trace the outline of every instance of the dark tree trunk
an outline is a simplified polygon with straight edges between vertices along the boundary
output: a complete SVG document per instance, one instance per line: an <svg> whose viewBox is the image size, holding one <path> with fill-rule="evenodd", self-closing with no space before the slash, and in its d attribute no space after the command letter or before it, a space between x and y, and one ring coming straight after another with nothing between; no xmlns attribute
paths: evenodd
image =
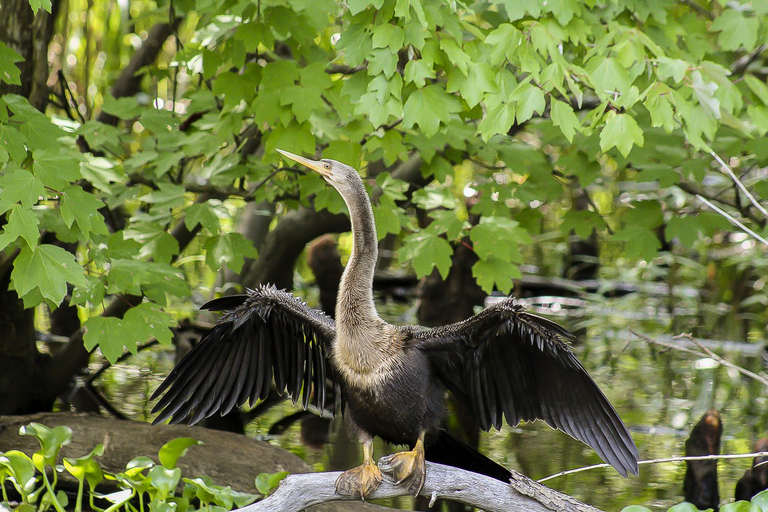
<svg viewBox="0 0 768 512"><path fill-rule="evenodd" d="M34 310L26 310L16 292L9 289L13 255L6 251L5 259L0 266L0 328L4 334L0 339L0 414L21 413L50 409L54 400L49 391L40 379L40 365L48 358L37 351L34 324ZM0 5L0 40L20 54L25 60L19 63L21 85L10 85L0 81L0 94L12 93L26 97L32 105L43 112L47 104L48 94L46 83L48 75L47 51L59 2L54 0L52 4L52 14L40 9L35 16L27 0L4 0Z"/></svg>

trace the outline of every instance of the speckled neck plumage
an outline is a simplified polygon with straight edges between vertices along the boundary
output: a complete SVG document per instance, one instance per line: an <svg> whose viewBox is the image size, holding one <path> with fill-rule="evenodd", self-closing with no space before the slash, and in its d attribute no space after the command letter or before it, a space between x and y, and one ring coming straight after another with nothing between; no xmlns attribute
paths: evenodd
<svg viewBox="0 0 768 512"><path fill-rule="evenodd" d="M375 308L373 297L373 278L377 255L377 234L370 200L365 190L362 180L358 179L348 184L351 190L339 191L348 207L352 226L353 242L352 252L342 277L336 308L337 341L336 346L338 362L358 374L365 375L373 372L381 366L386 354L390 352L387 342L392 337L386 335L392 327L380 318Z"/></svg>

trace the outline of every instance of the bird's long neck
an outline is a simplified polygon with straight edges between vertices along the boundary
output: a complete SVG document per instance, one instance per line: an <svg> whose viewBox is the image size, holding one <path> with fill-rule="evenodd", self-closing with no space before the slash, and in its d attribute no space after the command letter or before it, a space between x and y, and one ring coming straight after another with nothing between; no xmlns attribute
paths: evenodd
<svg viewBox="0 0 768 512"><path fill-rule="evenodd" d="M353 239L352 251L341 280L336 311L337 323L348 325L359 325L361 321L379 319L373 300L373 277L378 253L376 229L370 200L361 181L354 189L354 193L342 195L349 209Z"/></svg>
<svg viewBox="0 0 768 512"><path fill-rule="evenodd" d="M388 348L387 324L378 316L373 299L373 278L377 257L377 234L370 200L361 181L352 190L341 194L349 208L353 238L352 251L341 280L336 309L337 347L343 366L359 374L366 374L375 370L380 364Z"/></svg>

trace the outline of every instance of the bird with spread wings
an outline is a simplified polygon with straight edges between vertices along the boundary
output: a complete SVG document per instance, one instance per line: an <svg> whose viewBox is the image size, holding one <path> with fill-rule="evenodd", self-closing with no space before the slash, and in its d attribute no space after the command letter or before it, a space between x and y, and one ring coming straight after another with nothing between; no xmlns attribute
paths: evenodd
<svg viewBox="0 0 768 512"><path fill-rule="evenodd" d="M337 493L364 499L372 494L382 481L382 468L415 496L422 490L426 473L425 460L447 464L508 482L510 471L446 432L446 391L468 407L482 429L501 428L504 421L514 427L521 421L541 420L590 446L622 475L638 474L638 451L625 424L568 346L573 336L555 322L527 312L510 297L464 321L437 328L392 325L379 317L373 301L373 274L377 257L377 236L371 204L358 171L333 159L311 160L279 149L281 154L317 172L340 193L349 209L353 238L352 251L340 284L335 321L286 292L264 285L241 295L227 296L206 303L203 309L225 312L218 322L173 370L152 396L161 397L152 412L160 412L153 423L165 421L194 423L217 412L222 415L247 402L251 404L266 397L272 386L307 408L310 404L319 409L335 411L341 402L345 418L363 445L364 463L343 473L336 482ZM373 458L373 439L377 436L390 443L407 446L411 449L384 457L376 464Z"/></svg>

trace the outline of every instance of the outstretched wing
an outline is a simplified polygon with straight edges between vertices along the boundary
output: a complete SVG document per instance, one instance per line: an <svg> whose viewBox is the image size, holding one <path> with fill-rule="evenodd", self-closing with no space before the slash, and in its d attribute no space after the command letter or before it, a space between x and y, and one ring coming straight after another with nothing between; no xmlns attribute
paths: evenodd
<svg viewBox="0 0 768 512"><path fill-rule="evenodd" d="M224 415L234 407L248 401L252 404L268 395L273 378L278 393L287 390L294 402L301 397L305 410L313 397L313 404L321 409L334 408L334 401L327 402L326 378L331 376L330 351L335 335L335 322L321 312L310 308L292 295L273 286L262 286L243 295L223 297L206 303L201 309L227 312L173 370L152 395L152 400L166 393L151 411L160 413L152 424L171 418L171 423L179 423L187 418L190 425L219 411Z"/></svg>
<svg viewBox="0 0 768 512"><path fill-rule="evenodd" d="M503 415L512 427L522 420L531 421L539 419L587 444L624 476L629 472L638 474L638 452L629 432L610 403L566 344L574 335L552 321L526 312L510 298L490 307L466 321L417 333L415 344L427 353L435 372L453 394L472 408L482 428L487 431L490 427L501 428Z"/></svg>

